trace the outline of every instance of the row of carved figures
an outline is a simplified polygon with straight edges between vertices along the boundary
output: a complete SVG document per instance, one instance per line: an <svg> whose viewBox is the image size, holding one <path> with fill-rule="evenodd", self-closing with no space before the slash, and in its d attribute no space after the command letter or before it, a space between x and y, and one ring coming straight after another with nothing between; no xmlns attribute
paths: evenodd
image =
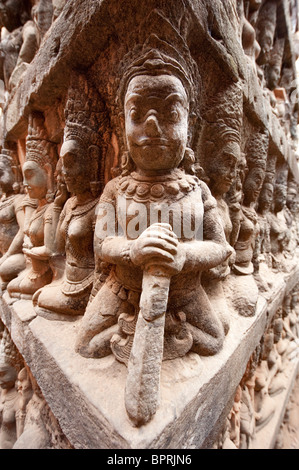
<svg viewBox="0 0 299 470"><path fill-rule="evenodd" d="M126 145L119 168L114 170L116 176L105 184L105 159L103 155L109 135L106 131L105 109L84 75L74 74L66 100L64 138L58 155L58 145L49 139L43 114L34 111L30 114L26 142L26 160L21 169L16 149L10 141L0 153L0 183L2 190L0 205L0 245L2 256L0 263L2 290L6 290L11 303L21 298L31 300L37 314L50 319L68 320L82 317L75 349L86 357L103 357L113 352L117 359L128 365L128 412L135 425L145 424L155 413L156 400L142 400L150 409L142 410L141 415L133 415L140 406L131 405L130 385L134 389L136 381L146 388L139 393L152 395L151 387L143 379L151 363L157 363L156 380L159 381L159 368L162 360L183 356L190 351L203 355L212 355L220 351L229 328L229 301L241 315L254 316L259 290L267 294L271 286L271 275L266 281L259 267L266 266L270 273L288 271L294 266L298 237L298 211L297 186L287 165L270 150L267 131L255 131L242 149L240 122L236 117L233 126L221 116L218 122L203 125L200 144L207 152L199 157L188 145L194 88L193 70L150 46L129 64L119 86L118 101L124 120L124 138ZM131 358L144 357L139 348L146 348L152 352L140 367L131 364ZM241 89L238 84L232 86L240 96ZM134 376L140 370L143 378ZM211 134L217 137L213 144ZM158 328L149 328L155 322ZM151 351L150 344L158 346Z"/></svg>
<svg viewBox="0 0 299 470"><path fill-rule="evenodd" d="M72 72L66 101L62 143L51 142L44 114L33 110L29 115L25 163L20 167L17 151L19 143L5 141L1 154L1 251L0 272L2 287L10 303L22 298L31 301L37 315L60 320L81 319L75 349L83 356L101 358L113 352L116 358L127 365L126 408L133 423L138 426L147 423L157 411L161 361L181 357L191 351L201 355L212 355L220 352L229 329L230 305L242 315L254 316L259 290L266 295L271 286L271 275L265 280L260 265L266 265L270 272L289 270L294 265L297 242L297 186L283 156L275 154L266 129L253 129L243 141L243 132L248 134L244 118L242 82L225 83L202 117L202 128L198 129L202 89L199 69L182 35L167 22L167 40L150 31L144 42L128 52L119 65L117 80L111 81L115 102L104 102L105 90L95 90L88 76ZM111 145L118 159L117 148L121 156L119 165L109 177ZM154 16L162 22L160 11Z"/></svg>
<svg viewBox="0 0 299 470"><path fill-rule="evenodd" d="M297 367L299 352L299 330L298 285L285 297L282 307L279 308L263 336L260 343L253 353L248 363L243 377L236 391L233 406L227 418L223 429L214 445L215 448L228 449L243 449L264 448L260 446L268 446L275 435L275 427L272 423L275 417L279 415L284 406L285 400L283 392L289 394L288 385L292 383L292 375ZM268 441L261 437L262 431L269 425L267 433ZM281 436L280 441L284 441Z"/></svg>
<svg viewBox="0 0 299 470"><path fill-rule="evenodd" d="M298 4L296 0L290 0L282 3L275 0L236 0L234 5L240 40L250 68L257 76L264 95L269 102L291 142L295 151L298 143L297 129L298 117L298 99L296 70L288 55L288 48L292 49L295 61L299 56L298 43ZM289 24L288 38L285 32L284 22Z"/></svg>
<svg viewBox="0 0 299 470"><path fill-rule="evenodd" d="M30 370L19 353L10 336L9 332L2 322L0 322L0 385L1 389L0 398L0 449L67 449L72 448L63 434L57 421L46 402L40 389Z"/></svg>

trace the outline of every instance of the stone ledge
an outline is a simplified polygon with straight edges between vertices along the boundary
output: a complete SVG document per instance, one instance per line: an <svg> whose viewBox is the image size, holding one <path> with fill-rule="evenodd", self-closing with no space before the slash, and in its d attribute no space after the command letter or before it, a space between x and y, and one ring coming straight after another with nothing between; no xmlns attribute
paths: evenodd
<svg viewBox="0 0 299 470"><path fill-rule="evenodd" d="M234 313L231 318L231 326L222 351L217 356L200 358L191 352L185 358L163 362L161 381L161 400L159 408L153 420L148 424L138 429L132 426L127 416L124 405L124 392L126 377L126 367L116 361L112 355L102 359L85 359L74 351L74 343L80 318L74 322L52 321L36 316L30 301L21 300L9 305L7 293L1 298L1 318L9 329L13 340L31 369L48 403L66 436L75 448L124 448L201 448L207 446L219 432L232 404L235 391L242 377L251 354L259 342L272 315L283 297L299 279L299 268L295 267L288 275L276 274L272 289L270 308L266 299L260 296L256 316L244 318Z"/></svg>

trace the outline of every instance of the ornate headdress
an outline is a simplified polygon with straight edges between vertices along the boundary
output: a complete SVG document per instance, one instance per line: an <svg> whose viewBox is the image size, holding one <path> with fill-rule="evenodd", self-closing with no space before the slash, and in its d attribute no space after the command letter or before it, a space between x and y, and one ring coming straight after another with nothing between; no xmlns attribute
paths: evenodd
<svg viewBox="0 0 299 470"><path fill-rule="evenodd" d="M14 188L15 192L19 192L22 182L22 173L21 168L16 150L6 149L8 148L2 148L0 152L0 159L3 163L11 168L15 177L15 182L13 186Z"/></svg>
<svg viewBox="0 0 299 470"><path fill-rule="evenodd" d="M117 96L117 103L120 108L123 102L127 87L131 79L136 76L143 75L152 75L154 76L163 74L175 76L180 79L184 87L188 97L191 112L197 108L200 91L201 83L197 65L193 59L188 48L178 34L175 36L180 43L179 50L174 46L165 40L160 38L153 32L147 39L142 46L138 45L126 55L120 65L119 72L120 79Z"/></svg>
<svg viewBox="0 0 299 470"><path fill-rule="evenodd" d="M0 365L4 365L8 366L13 367L18 371L20 371L24 363L20 354L17 348L13 342L8 331L5 326L0 343Z"/></svg>
<svg viewBox="0 0 299 470"><path fill-rule="evenodd" d="M29 115L28 126L28 134L26 140L26 161L34 161L43 167L47 163L51 164L54 172L58 157L57 150L57 146L54 142L50 141L48 134L45 127L44 117L41 112L34 111Z"/></svg>
<svg viewBox="0 0 299 470"><path fill-rule="evenodd" d="M183 2L176 2L175 10L177 14L171 15L171 7L167 12L162 9L149 7L148 14L145 14L137 31L128 36L127 53L123 58L119 65L117 75L120 79L116 82L117 90L116 94L117 100L117 104L121 112L123 101L129 81L135 76L144 74L147 75L153 75L168 74L173 75L180 79L185 89L189 99L190 111L198 110L198 101L201 89L201 81L197 65L191 54L186 38L192 24L192 19Z"/></svg>
<svg viewBox="0 0 299 470"><path fill-rule="evenodd" d="M248 170L250 170L253 168L259 168L265 171L266 170L267 160L269 141L269 134L267 130L259 131L254 132L249 138L246 144L245 151Z"/></svg>
<svg viewBox="0 0 299 470"><path fill-rule="evenodd" d="M95 89L87 80L85 76L74 72L71 78L70 86L68 90L65 112L64 142L74 140L81 143L83 149L87 151L91 146L94 150L88 158L90 158L89 162L88 170L90 177L90 184L93 195L97 196L102 189L104 182L104 167L103 163L110 139L110 126L107 112L105 104L99 94Z"/></svg>
<svg viewBox="0 0 299 470"><path fill-rule="evenodd" d="M87 149L91 144L101 148L103 144L107 125L107 118L104 104L100 96L93 87L87 82L86 77L80 74L73 73L68 91L65 112L65 118L64 141L73 140L71 139L79 140Z"/></svg>
<svg viewBox="0 0 299 470"><path fill-rule="evenodd" d="M218 92L208 104L206 109L203 113L203 124L198 145L200 162L209 177L210 170L213 173L213 167L217 162L219 154L224 148L234 154L240 156L240 152L241 134L243 118L243 95L241 83L237 82L231 84Z"/></svg>

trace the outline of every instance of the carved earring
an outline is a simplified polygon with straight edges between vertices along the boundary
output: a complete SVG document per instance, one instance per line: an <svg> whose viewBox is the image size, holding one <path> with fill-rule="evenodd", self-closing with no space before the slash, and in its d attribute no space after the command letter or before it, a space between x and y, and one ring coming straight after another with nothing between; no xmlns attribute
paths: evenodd
<svg viewBox="0 0 299 470"><path fill-rule="evenodd" d="M55 194L53 186L53 171L51 166L48 162L45 166L45 169L47 173L47 190L46 197L45 197L47 202L49 203L53 202L55 198Z"/></svg>
<svg viewBox="0 0 299 470"><path fill-rule="evenodd" d="M101 182L99 181L92 181L91 183L90 181L90 186L91 192L94 198L98 197L101 191Z"/></svg>
<svg viewBox="0 0 299 470"><path fill-rule="evenodd" d="M49 189L47 191L46 197L46 201L49 203L53 202L55 197L55 196L54 192Z"/></svg>
<svg viewBox="0 0 299 470"><path fill-rule="evenodd" d="M134 163L128 151L125 151L122 156L121 159L121 165L122 175L125 176L129 175L133 170L134 172L135 167Z"/></svg>
<svg viewBox="0 0 299 470"><path fill-rule="evenodd" d="M182 166L185 170L188 173L193 175L195 174L195 170L194 166L195 160L194 151L190 148L187 147L185 150L184 156L182 162Z"/></svg>
<svg viewBox="0 0 299 470"><path fill-rule="evenodd" d="M12 185L14 193L16 194L20 193L21 189L21 185L17 182L13 183L13 187Z"/></svg>

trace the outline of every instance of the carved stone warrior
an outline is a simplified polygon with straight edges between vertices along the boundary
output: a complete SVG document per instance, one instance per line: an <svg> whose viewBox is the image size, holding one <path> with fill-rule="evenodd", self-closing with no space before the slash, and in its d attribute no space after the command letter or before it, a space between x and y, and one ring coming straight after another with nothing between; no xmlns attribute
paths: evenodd
<svg viewBox="0 0 299 470"><path fill-rule="evenodd" d="M30 268L23 271L14 279L8 284L7 289L11 297L31 299L33 294L40 288L51 281L52 277L52 272L49 261L53 248L53 240L51 210L51 204L54 194L54 172L57 159L57 154L56 145L50 142L44 125L44 117L37 112L30 115L26 145L26 161L23 167L24 185L31 199L38 200L38 205L32 214L25 232L27 236L26 241L23 246L23 252L30 260Z"/></svg>
<svg viewBox="0 0 299 470"><path fill-rule="evenodd" d="M204 355L212 355L221 350L224 339L224 329L199 281L201 272L222 262L231 254L217 211L216 203L207 186L192 173L193 152L188 146L189 119L198 88L197 69L185 50L183 59L171 45L162 42L155 36L151 36L141 52L130 63L126 63L119 89L118 102L122 109L127 150L123 158L121 175L113 179L106 185L97 209L98 214L95 232L95 250L97 259L112 264L110 274L102 287L87 308L81 323L76 348L85 357L103 357L113 351L117 359L129 365L125 399L127 411L134 424L138 426L149 421L157 409L161 360L185 355L189 350ZM163 208L168 212L171 205L170 217L162 216ZM119 326L118 335L113 335ZM140 214L136 220L136 210Z"/></svg>
<svg viewBox="0 0 299 470"><path fill-rule="evenodd" d="M36 294L34 301L37 305L36 312L48 318L58 318L57 315L64 315L68 318L84 314L89 298L93 284L95 268L93 245L95 217L95 211L101 187L101 175L100 156L104 151L104 137L106 130L105 111L99 97L82 76L74 75L69 91L65 114L66 120L64 135L64 140L60 153L62 168L62 173L67 189L72 196L66 201L60 194L55 198L53 206L53 213L60 214L55 240L55 257L65 256L65 264L63 276L60 280L55 281Z"/></svg>
<svg viewBox="0 0 299 470"><path fill-rule="evenodd" d="M2 191L2 195L0 201L0 252L2 256L0 259L0 275L2 283L2 291L7 285L7 283L17 276L25 267L25 259L22 250L23 241L24 233L23 235L24 215L23 206L24 194L20 193L22 176L16 152L8 149L2 149L0 156L0 186Z"/></svg>

